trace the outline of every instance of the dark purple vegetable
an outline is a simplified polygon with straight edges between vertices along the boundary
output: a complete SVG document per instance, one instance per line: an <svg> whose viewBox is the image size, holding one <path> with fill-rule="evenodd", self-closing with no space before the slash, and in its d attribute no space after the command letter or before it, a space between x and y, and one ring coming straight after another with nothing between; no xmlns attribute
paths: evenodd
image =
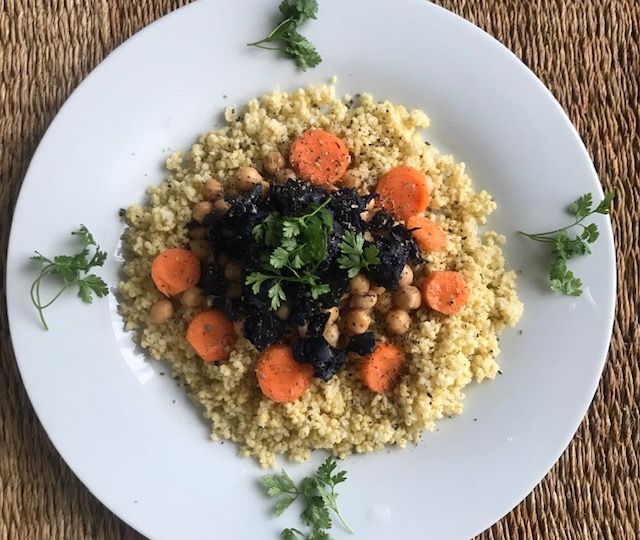
<svg viewBox="0 0 640 540"><path fill-rule="evenodd" d="M284 335L285 328L283 323L276 317L274 312L268 309L263 311L252 311L247 314L244 324L244 335L260 352L270 345L280 341Z"/></svg>
<svg viewBox="0 0 640 540"><path fill-rule="evenodd" d="M326 381L330 380L339 370L346 361L346 353L344 349L339 349L331 346L322 336L318 337L311 337L298 340L293 347L294 358L301 363L308 363L312 365L314 369L314 376Z"/></svg>
<svg viewBox="0 0 640 540"><path fill-rule="evenodd" d="M346 347L346 352L354 353L363 356L367 356L374 352L376 345L376 340L373 332L366 332L361 334L351 336Z"/></svg>

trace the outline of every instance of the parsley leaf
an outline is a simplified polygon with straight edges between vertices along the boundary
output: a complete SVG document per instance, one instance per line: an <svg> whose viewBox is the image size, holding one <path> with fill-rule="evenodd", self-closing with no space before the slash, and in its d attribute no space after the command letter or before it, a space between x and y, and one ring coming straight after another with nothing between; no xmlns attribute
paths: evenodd
<svg viewBox="0 0 640 540"><path fill-rule="evenodd" d="M264 39L246 45L271 50L278 50L293 61L300 70L304 71L319 64L322 59L314 45L297 31L299 25L310 19L316 19L318 11L318 0L283 0L279 7L282 18L276 26ZM273 47L266 45L272 43L278 43L281 45Z"/></svg>
<svg viewBox="0 0 640 540"><path fill-rule="evenodd" d="M379 256L379 249L373 244L368 244L365 248L365 243L364 236L360 233L355 233L352 231L348 230L342 235L342 240L339 246L342 254L338 259L339 264L342 269L348 270L348 277L352 278L356 275L363 269L380 263Z"/></svg>
<svg viewBox="0 0 640 540"><path fill-rule="evenodd" d="M272 310L277 310L287 298L282 286L283 282L293 282L306 284L313 298L316 299L323 294L330 292L329 286L320 282L314 271L326 256L328 237L333 231L333 216L326 208L331 199L328 199L321 204L311 204L303 215L295 217L282 217L277 212L273 212L251 230L254 238L263 244L265 250L261 253L262 271L255 271L247 276L245 283L251 286L253 294L259 294L264 282L269 282L268 295Z"/></svg>
<svg viewBox="0 0 640 540"><path fill-rule="evenodd" d="M44 328L49 329L44 317L44 310L55 302L66 289L73 286L78 286L78 296L84 303L92 303L94 296L99 298L108 295L108 286L97 274L87 274L92 268L103 266L107 256L106 252L100 250L93 236L85 226L81 225L79 229L70 233L81 241L82 247L80 251L74 255L58 255L51 260L38 252L30 258L40 264L40 272L32 284L30 292L31 301L36 308ZM49 277L55 277L62 281L62 288L54 295L52 299L45 303L41 300L40 287L43 280ZM94 248L92 257L90 257L90 247Z"/></svg>
<svg viewBox="0 0 640 540"><path fill-rule="evenodd" d="M567 261L575 256L590 254L589 244L593 244L599 237L598 226L594 223L586 225L581 224L587 217L595 213L608 214L612 202L615 196L615 192L611 191L606 193L602 201L592 210L593 198L591 193L584 194L570 204L566 210L576 219L571 224L556 230L539 233L526 233L519 230L519 234L537 242L548 243L552 245L552 260L549 275L549 287L553 291L572 296L580 296L582 292L582 281L567 268ZM582 227L581 234L572 238L568 233L573 227Z"/></svg>
<svg viewBox="0 0 640 540"><path fill-rule="evenodd" d="M261 484L266 494L270 497L278 498L274 510L276 516L280 515L299 497L305 505L300 515L302 522L309 527L310 531L306 535L298 529L292 528L284 529L279 536L284 540L296 540L300 537L309 540L332 540L328 532L332 525L331 512L336 515L348 532L354 533L341 515L338 508L336 486L346 481L346 471L337 471L337 463L333 457L329 457L317 470L313 475L303 478L297 487L284 470L279 474L271 474L261 477Z"/></svg>

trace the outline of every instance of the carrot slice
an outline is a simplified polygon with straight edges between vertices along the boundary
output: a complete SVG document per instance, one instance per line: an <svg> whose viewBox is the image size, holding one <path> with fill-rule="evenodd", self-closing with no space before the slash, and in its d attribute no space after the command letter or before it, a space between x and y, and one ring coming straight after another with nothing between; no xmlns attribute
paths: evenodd
<svg viewBox="0 0 640 540"><path fill-rule="evenodd" d="M411 232L420 249L431 252L441 250L446 244L446 235L438 225L430 220L422 214L418 214L410 217L406 220L406 226Z"/></svg>
<svg viewBox="0 0 640 540"><path fill-rule="evenodd" d="M313 367L309 364L303 364L296 361L290 346L286 345L273 345L262 352L258 359L256 371L258 383L264 395L273 401L279 403L283 403L295 401L302 396L309 386L313 377Z"/></svg>
<svg viewBox="0 0 640 540"><path fill-rule="evenodd" d="M396 382L404 361L404 354L401 349L389 343L381 341L377 341L376 348L372 354L364 358L359 366L361 378L368 388L377 393L385 393L392 389Z"/></svg>
<svg viewBox="0 0 640 540"><path fill-rule="evenodd" d="M190 322L187 329L186 338L195 351L205 362L224 361L228 360L230 354L236 342L237 338L233 324L221 311L215 310L209 310L197 314Z"/></svg>
<svg viewBox="0 0 640 540"><path fill-rule="evenodd" d="M425 175L413 167L405 166L399 166L391 169L380 178L375 190L380 196L379 204L386 210L400 220L405 220L414 215L425 211L429 203L430 198Z"/></svg>
<svg viewBox="0 0 640 540"><path fill-rule="evenodd" d="M201 274L201 268L199 259L190 251L178 248L166 250L159 254L152 263L151 276L158 290L167 296L173 296L185 291L197 285Z"/></svg>
<svg viewBox="0 0 640 540"><path fill-rule="evenodd" d="M468 301L469 293L468 287L463 277L459 272L451 271L431 271L423 282L421 286L422 297L425 304L431 309L446 315L452 315L458 313Z"/></svg>
<svg viewBox="0 0 640 540"><path fill-rule="evenodd" d="M298 176L314 184L320 185L333 184L343 176L346 171L350 161L348 149L342 140L333 134L320 129L306 131L291 144L289 160Z"/></svg>

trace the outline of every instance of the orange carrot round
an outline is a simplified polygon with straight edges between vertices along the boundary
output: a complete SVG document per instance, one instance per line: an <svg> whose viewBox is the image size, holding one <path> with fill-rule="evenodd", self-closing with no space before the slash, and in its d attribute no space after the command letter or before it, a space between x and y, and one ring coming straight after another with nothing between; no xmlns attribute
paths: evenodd
<svg viewBox="0 0 640 540"><path fill-rule="evenodd" d="M432 252L442 249L446 244L446 235L438 225L430 220L422 214L418 214L408 218L405 223L408 230L410 230L416 242L421 250Z"/></svg>
<svg viewBox="0 0 640 540"><path fill-rule="evenodd" d="M303 364L296 361L290 346L286 345L273 345L262 352L258 359L256 370L258 383L264 395L273 401L279 403L283 403L295 401L302 396L309 386L313 377L313 367L309 364Z"/></svg>
<svg viewBox="0 0 640 540"><path fill-rule="evenodd" d="M372 354L364 358L360 364L359 368L361 377L364 383L368 388L377 393L385 393L392 389L396 382L404 361L404 354L401 349L389 343L381 341L377 341L376 348Z"/></svg>
<svg viewBox="0 0 640 540"><path fill-rule="evenodd" d="M190 251L178 248L166 250L159 254L152 263L151 276L158 290L167 296L173 296L185 291L197 285L201 274L201 268L199 259Z"/></svg>
<svg viewBox="0 0 640 540"><path fill-rule="evenodd" d="M342 140L333 134L320 129L306 131L291 144L289 160L292 166L299 177L317 185L333 184L342 177L346 171L350 161L348 149Z"/></svg>
<svg viewBox="0 0 640 540"><path fill-rule="evenodd" d="M399 166L391 169L380 178L375 190L380 195L379 204L387 211L400 220L405 220L414 215L425 211L429 203L430 198L426 180L424 174L412 167L406 166Z"/></svg>
<svg viewBox="0 0 640 540"><path fill-rule="evenodd" d="M459 272L451 271L431 271L423 282L421 286L422 297L425 304L431 309L446 315L452 315L457 313L464 307L468 300L469 294L469 289L463 277Z"/></svg>
<svg viewBox="0 0 640 540"><path fill-rule="evenodd" d="M215 310L210 310L199 313L191 320L187 329L186 338L196 352L205 362L224 361L228 360L230 354L236 342L237 338L233 324L221 311Z"/></svg>

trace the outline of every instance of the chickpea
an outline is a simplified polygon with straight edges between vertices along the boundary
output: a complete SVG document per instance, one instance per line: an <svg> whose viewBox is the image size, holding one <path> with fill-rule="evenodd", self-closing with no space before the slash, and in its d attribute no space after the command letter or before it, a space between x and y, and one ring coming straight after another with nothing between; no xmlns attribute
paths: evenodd
<svg viewBox="0 0 640 540"><path fill-rule="evenodd" d="M235 332L237 336L242 337L244 334L244 319L241 319L233 321L233 325Z"/></svg>
<svg viewBox="0 0 640 540"><path fill-rule="evenodd" d="M378 295L377 301L374 307L374 310L379 313L384 314L390 311L393 304L392 295L389 291L384 291Z"/></svg>
<svg viewBox="0 0 640 540"><path fill-rule="evenodd" d="M213 251L211 244L205 239L194 239L190 241L190 250L196 257L202 261L206 261L212 253Z"/></svg>
<svg viewBox="0 0 640 540"><path fill-rule="evenodd" d="M227 290L227 297L231 299L237 299L241 297L243 292L243 289L241 284L237 282L233 282L228 285Z"/></svg>
<svg viewBox="0 0 640 540"><path fill-rule="evenodd" d="M225 200L221 198L220 198L213 203L213 209L219 212L225 213L229 210L230 206L230 204Z"/></svg>
<svg viewBox="0 0 640 540"><path fill-rule="evenodd" d="M212 202L218 200L224 196L224 189L221 183L217 180L212 178L206 181L202 186L201 193L204 199Z"/></svg>
<svg viewBox="0 0 640 540"><path fill-rule="evenodd" d="M212 203L208 201L202 201L195 204L192 211L193 218L197 221L202 221L206 215L212 212L214 207Z"/></svg>
<svg viewBox="0 0 640 540"><path fill-rule="evenodd" d="M361 295L365 295L369 291L370 285L368 278L361 274L359 274L350 279L350 289L353 294Z"/></svg>
<svg viewBox="0 0 640 540"><path fill-rule="evenodd" d="M397 335L404 335L408 330L411 323L411 317L407 311L399 309L395 309L387 313L385 320L387 328L389 331Z"/></svg>
<svg viewBox="0 0 640 540"><path fill-rule="evenodd" d="M263 179L259 172L254 167L240 167L234 176L234 180L236 187L239 191L247 192L254 188L254 187L263 183Z"/></svg>
<svg viewBox="0 0 640 540"><path fill-rule="evenodd" d="M228 256L224 253L220 253L218 256L218 264L223 268L228 264L230 260Z"/></svg>
<svg viewBox="0 0 640 540"><path fill-rule="evenodd" d="M377 294L370 290L364 295L354 295L351 297L350 306L352 308L358 309L369 310L373 309L377 301Z"/></svg>
<svg viewBox="0 0 640 540"><path fill-rule="evenodd" d="M339 307L335 306L325 311L329 313L329 317L325 326L325 328L331 325L335 324L339 317Z"/></svg>
<svg viewBox="0 0 640 540"><path fill-rule="evenodd" d="M419 289L416 287L409 285L410 286L399 287L393 294L393 303L398 308L406 310L414 310L419 308L421 304L421 295Z"/></svg>
<svg viewBox="0 0 640 540"><path fill-rule="evenodd" d="M379 295L386 291L385 287L376 285L371 285L370 290L378 295Z"/></svg>
<svg viewBox="0 0 640 540"><path fill-rule="evenodd" d="M276 317L283 321L286 321L289 317L291 313L291 309L289 305L287 304L282 304L276 311Z"/></svg>
<svg viewBox="0 0 640 540"><path fill-rule="evenodd" d="M266 154L263 158L263 166L267 173L273 175L284 167L286 163L285 159L281 153L276 150L272 150Z"/></svg>
<svg viewBox="0 0 640 540"><path fill-rule="evenodd" d="M284 184L290 179L295 180L296 178L295 172L289 168L282 168L275 173L275 182L279 184Z"/></svg>
<svg viewBox="0 0 640 540"><path fill-rule="evenodd" d="M400 275L399 284L398 282L399 287L410 285L413 281L414 276L413 271L409 265L405 265L402 270Z"/></svg>
<svg viewBox="0 0 640 540"><path fill-rule="evenodd" d="M189 289L183 293L181 299L181 303L186 307L193 308L198 307L203 304L204 298L201 288L195 287L190 289Z"/></svg>
<svg viewBox="0 0 640 540"><path fill-rule="evenodd" d="M195 227L189 231L189 234L190 238L199 240L202 239L206 238L207 232L206 228L204 227Z"/></svg>
<svg viewBox="0 0 640 540"><path fill-rule="evenodd" d="M231 261L226 264L224 271L225 278L229 281L240 281L242 274L242 268L239 262Z"/></svg>
<svg viewBox="0 0 640 540"><path fill-rule="evenodd" d="M331 324L326 327L323 333L324 338L331 346L336 347L338 343L340 337L340 333L337 324Z"/></svg>
<svg viewBox="0 0 640 540"><path fill-rule="evenodd" d="M364 178L363 174L360 170L356 169L348 169L345 173L341 180L342 187L346 188L357 189L362 185Z"/></svg>
<svg viewBox="0 0 640 540"><path fill-rule="evenodd" d="M371 317L367 311L360 309L353 309L346 314L346 329L353 334L361 334L367 331L371 323Z"/></svg>
<svg viewBox="0 0 640 540"><path fill-rule="evenodd" d="M173 316L174 312L174 308L170 300L166 299L159 299L151 306L149 315L151 322L157 324L161 324L166 322Z"/></svg>

